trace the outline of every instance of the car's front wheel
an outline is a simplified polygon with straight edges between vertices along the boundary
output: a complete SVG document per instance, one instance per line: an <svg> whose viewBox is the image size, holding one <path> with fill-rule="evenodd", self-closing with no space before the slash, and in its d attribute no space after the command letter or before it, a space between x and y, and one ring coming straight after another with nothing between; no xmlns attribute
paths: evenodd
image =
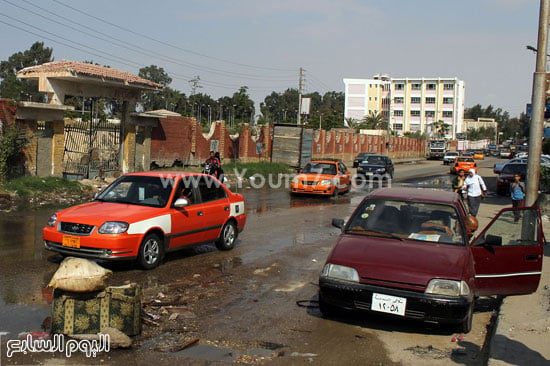
<svg viewBox="0 0 550 366"><path fill-rule="evenodd" d="M474 307L474 303L472 300L472 302L468 309L468 314L466 318L459 326L459 327L458 331L465 334L470 332L472 328L473 318Z"/></svg>
<svg viewBox="0 0 550 366"><path fill-rule="evenodd" d="M219 250L229 250L233 249L237 239L238 235L238 231L236 226L234 222L230 221L223 226L219 239L215 242L216 246Z"/></svg>
<svg viewBox="0 0 550 366"><path fill-rule="evenodd" d="M146 236L143 240L139 250L138 258L138 262L141 267L147 270L152 269L158 266L162 260L163 252L163 243L161 238L157 234L151 233Z"/></svg>

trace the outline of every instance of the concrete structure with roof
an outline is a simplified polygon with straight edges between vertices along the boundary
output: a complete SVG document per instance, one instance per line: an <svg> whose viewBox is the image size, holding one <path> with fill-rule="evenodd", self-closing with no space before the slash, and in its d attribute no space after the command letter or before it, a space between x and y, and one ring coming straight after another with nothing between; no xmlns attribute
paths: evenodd
<svg viewBox="0 0 550 366"><path fill-rule="evenodd" d="M161 115L142 115L134 112L142 91L161 91L163 86L127 72L92 64L64 60L51 62L22 69L16 74L18 78L37 80L38 91L44 93L46 103L18 102L16 120L26 125L30 133L39 136L27 149L27 173L35 175L49 175L60 176L64 174L63 160L66 149L65 122L64 118L66 112L75 108L64 105L65 96L107 98L122 101L122 111L117 156L119 160L119 168L122 173L134 171L137 166L149 167L148 150L146 145L150 143L150 132L152 127L156 126ZM141 135L139 144L145 145L145 148L136 147L136 135ZM141 155L136 154L137 150L142 151Z"/></svg>

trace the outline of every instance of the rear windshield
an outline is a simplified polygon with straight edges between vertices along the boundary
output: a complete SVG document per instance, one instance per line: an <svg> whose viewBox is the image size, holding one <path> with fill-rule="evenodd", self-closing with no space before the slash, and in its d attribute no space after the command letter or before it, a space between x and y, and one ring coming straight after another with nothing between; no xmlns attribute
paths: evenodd
<svg viewBox="0 0 550 366"><path fill-rule="evenodd" d="M469 157L461 157L457 159L459 160L457 161L462 162L474 162L474 159Z"/></svg>
<svg viewBox="0 0 550 366"><path fill-rule="evenodd" d="M379 198L364 200L353 214L346 225L345 230L346 234L386 237L404 241L408 240L433 242L456 245L466 245L463 225L454 206L441 204L414 201L398 200L389 200Z"/></svg>
<svg viewBox="0 0 550 366"><path fill-rule="evenodd" d="M526 175L527 169L527 164L508 164L503 167L503 168L501 172L503 174L511 174L518 173L522 175Z"/></svg>

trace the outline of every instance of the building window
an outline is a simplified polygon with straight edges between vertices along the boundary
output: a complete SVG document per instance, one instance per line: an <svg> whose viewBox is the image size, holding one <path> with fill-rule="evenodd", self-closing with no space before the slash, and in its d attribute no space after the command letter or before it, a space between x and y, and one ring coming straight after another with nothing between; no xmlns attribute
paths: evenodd
<svg viewBox="0 0 550 366"><path fill-rule="evenodd" d="M394 116L398 117L402 117L403 115L403 110L395 110L394 112Z"/></svg>
<svg viewBox="0 0 550 366"><path fill-rule="evenodd" d="M411 117L420 117L420 110L411 110L410 113Z"/></svg>
<svg viewBox="0 0 550 366"><path fill-rule="evenodd" d="M425 111L425 117L435 117L435 111L427 111L429 110Z"/></svg>
<svg viewBox="0 0 550 366"><path fill-rule="evenodd" d="M435 90L436 88L436 84L434 83L428 83L426 86L426 90Z"/></svg>
<svg viewBox="0 0 550 366"><path fill-rule="evenodd" d="M404 98L402 97L394 97L394 103L397 104L403 104L404 102Z"/></svg>
<svg viewBox="0 0 550 366"><path fill-rule="evenodd" d="M444 90L454 90L454 84L450 83L445 83L444 86Z"/></svg>
<svg viewBox="0 0 550 366"><path fill-rule="evenodd" d="M369 97L369 101L372 101L372 97Z"/></svg>
<svg viewBox="0 0 550 366"><path fill-rule="evenodd" d="M443 104L453 104L453 98L451 97L444 97L443 100Z"/></svg>
<svg viewBox="0 0 550 366"><path fill-rule="evenodd" d="M443 114L442 112L443 117L453 117L453 112L451 111L443 111Z"/></svg>
<svg viewBox="0 0 550 366"><path fill-rule="evenodd" d="M425 99L425 103L428 104L435 104L435 97L426 97Z"/></svg>
<svg viewBox="0 0 550 366"><path fill-rule="evenodd" d="M403 130L403 124L401 123L397 123L399 124L393 124L393 129L396 130Z"/></svg>
<svg viewBox="0 0 550 366"><path fill-rule="evenodd" d="M395 90L403 90L404 88L404 84L400 83L396 84L395 85Z"/></svg>
<svg viewBox="0 0 550 366"><path fill-rule="evenodd" d="M421 84L419 83L413 83L411 87L412 90L421 90Z"/></svg>
<svg viewBox="0 0 550 366"><path fill-rule="evenodd" d="M420 104L421 102L421 98L419 97L411 97L411 104Z"/></svg>

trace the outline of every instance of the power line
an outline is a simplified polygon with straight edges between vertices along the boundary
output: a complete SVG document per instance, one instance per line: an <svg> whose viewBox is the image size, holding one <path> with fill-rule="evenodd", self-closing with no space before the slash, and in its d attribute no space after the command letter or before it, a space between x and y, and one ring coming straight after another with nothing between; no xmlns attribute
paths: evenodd
<svg viewBox="0 0 550 366"><path fill-rule="evenodd" d="M147 49L137 45L118 39L107 34L96 30L91 27L75 22L68 18L54 13L44 8L31 3L30 5L34 6L42 11L60 18L65 21L79 25L79 27L88 29L108 38L104 38L84 31L83 30L55 20L44 15L38 13L30 9L22 7L7 0L1 0L6 3L52 22L89 36L118 46L139 54L144 54L150 57L156 57L168 62L202 71L208 71L219 75L238 78L244 78L254 80L280 80L280 78L261 77L257 75L252 75L235 72L229 72L199 65L177 59L157 53L152 53ZM21 0L28 4L30 3L27 0ZM133 47L129 47L127 44L131 45ZM291 81L289 78L285 81Z"/></svg>
<svg viewBox="0 0 550 366"><path fill-rule="evenodd" d="M234 65L262 70L281 71L294 71L289 69L264 67L239 63L207 55L191 50L187 49L165 42L149 36L145 34L137 32L114 23L109 22L103 19L90 14L80 10L76 8L66 4L58 0L52 0L60 5L68 8L74 11L94 19L101 22L122 30L129 33L176 49L199 56L218 61Z"/></svg>

